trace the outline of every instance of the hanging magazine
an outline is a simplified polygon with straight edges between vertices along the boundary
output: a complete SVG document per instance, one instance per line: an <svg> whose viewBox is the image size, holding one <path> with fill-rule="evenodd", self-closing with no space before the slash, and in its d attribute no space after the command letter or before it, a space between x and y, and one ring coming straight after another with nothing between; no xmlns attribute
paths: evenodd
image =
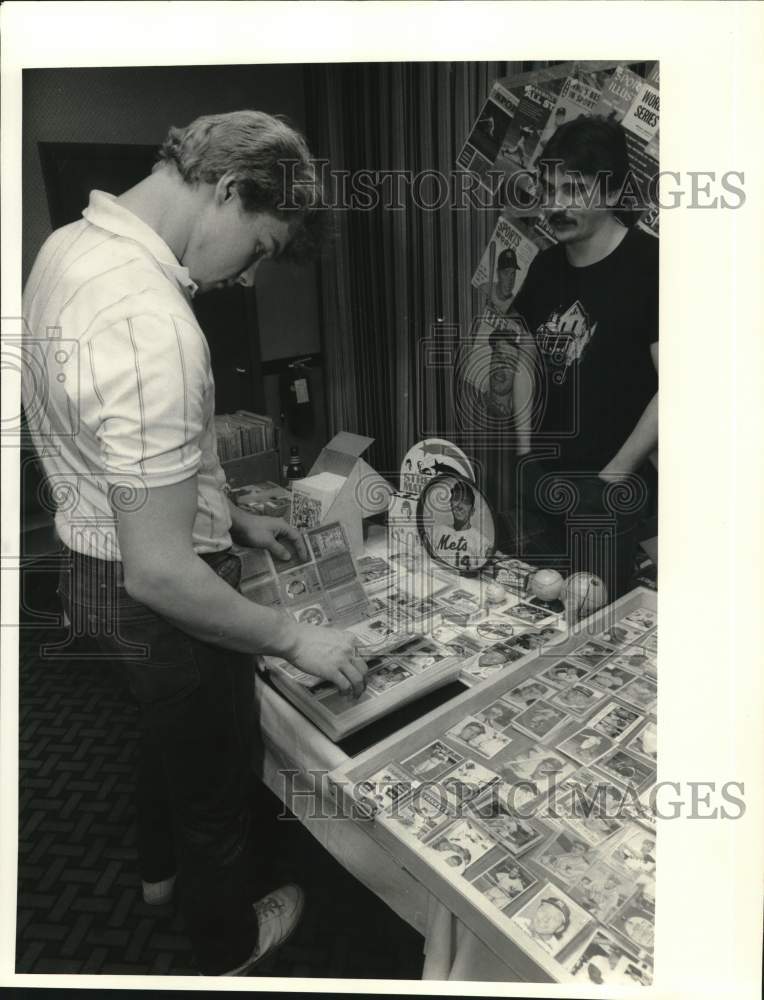
<svg viewBox="0 0 764 1000"><path fill-rule="evenodd" d="M516 225L501 216L498 221L472 279L472 284L485 297L484 324L491 329L501 329L510 307L521 287L530 265L540 248Z"/></svg>
<svg viewBox="0 0 764 1000"><path fill-rule="evenodd" d="M645 82L640 76L625 66L619 66L612 74L601 94L597 105L594 110L594 114L620 122L631 106L634 99Z"/></svg>
<svg viewBox="0 0 764 1000"><path fill-rule="evenodd" d="M490 170L502 170L496 164L516 108L519 102L519 97L511 93L499 84L495 84L485 102L462 149L457 158L458 165L478 177L484 187L491 190L491 185L486 178Z"/></svg>
<svg viewBox="0 0 764 1000"><path fill-rule="evenodd" d="M649 197L652 179L658 173L660 100L659 93L656 87L643 83L624 116L622 122L626 134L629 157L633 173L641 194L645 200ZM658 234L658 213L657 206L642 217L638 226L656 237Z"/></svg>
<svg viewBox="0 0 764 1000"><path fill-rule="evenodd" d="M654 194L652 181L658 171L658 123L659 117L658 64L653 65L648 82L626 64L577 62L558 65L496 81L457 159L457 164L477 178L482 186L497 198L497 207L503 207L506 215L532 217L532 238L542 249L556 241L544 224L535 205L534 172L544 148L558 127L582 116L595 115L621 122L626 133L632 176L628 192L634 191L633 206L643 212L638 226L653 235L658 236L658 207L652 200Z"/></svg>

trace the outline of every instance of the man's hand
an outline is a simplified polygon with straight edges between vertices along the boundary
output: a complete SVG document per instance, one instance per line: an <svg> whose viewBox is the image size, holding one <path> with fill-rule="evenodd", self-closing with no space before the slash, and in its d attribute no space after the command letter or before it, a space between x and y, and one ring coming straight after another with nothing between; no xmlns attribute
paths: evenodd
<svg viewBox="0 0 764 1000"><path fill-rule="evenodd" d="M297 625L294 642L285 658L304 672L331 682L342 692L358 698L365 688L367 668L365 661L358 655L357 647L359 643L358 637L334 628L322 626Z"/></svg>
<svg viewBox="0 0 764 1000"><path fill-rule="evenodd" d="M278 539L288 540L292 543L300 559L307 559L307 553L301 531L287 524L282 518L254 515L237 509L233 533L236 541L240 544L254 548L267 549L276 559L287 560L291 558L291 552Z"/></svg>

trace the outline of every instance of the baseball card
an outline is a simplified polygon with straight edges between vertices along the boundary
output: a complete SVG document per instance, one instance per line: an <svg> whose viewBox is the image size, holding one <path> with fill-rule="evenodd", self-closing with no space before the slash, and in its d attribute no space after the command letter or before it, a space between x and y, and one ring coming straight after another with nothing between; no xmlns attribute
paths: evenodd
<svg viewBox="0 0 764 1000"><path fill-rule="evenodd" d="M444 865L454 873L463 874L482 857L496 846L494 840L473 821L469 819L459 819L429 840L430 858L436 866Z"/></svg>
<svg viewBox="0 0 764 1000"><path fill-rule="evenodd" d="M540 744L534 744L524 750L511 753L508 758L499 765L494 765L507 783L519 782L538 782L542 790L548 790L552 784L563 781L573 773L576 766L558 752Z"/></svg>
<svg viewBox="0 0 764 1000"><path fill-rule="evenodd" d="M630 829L624 837L610 852L608 860L614 866L633 876L648 876L654 879L656 868L656 839L654 834L632 824Z"/></svg>
<svg viewBox="0 0 764 1000"><path fill-rule="evenodd" d="M568 810L582 814L565 821L579 838L586 840L593 847L597 847L622 830L623 824L612 816L600 815L595 811L590 815L586 815L580 801L578 806Z"/></svg>
<svg viewBox="0 0 764 1000"><path fill-rule="evenodd" d="M537 880L534 875L515 861L506 858L476 878L473 884L491 904L501 911L505 911L508 906L523 893L536 884Z"/></svg>
<svg viewBox="0 0 764 1000"><path fill-rule="evenodd" d="M596 986L649 985L652 980L649 970L643 965L639 963L610 935L601 929L597 929L582 951L566 966L574 981Z"/></svg>
<svg viewBox="0 0 764 1000"><path fill-rule="evenodd" d="M377 590L385 586L391 580L392 569L389 563L381 557L361 556L356 563L358 577L363 586L369 591Z"/></svg>
<svg viewBox="0 0 764 1000"><path fill-rule="evenodd" d="M552 955L558 955L591 921L590 916L569 896L553 884L546 883L534 897L513 916L513 923L538 945Z"/></svg>
<svg viewBox="0 0 764 1000"><path fill-rule="evenodd" d="M423 795L421 789L415 789L410 798L397 802L378 816L378 821L395 829L398 834L415 839L417 841L423 841L440 829L453 819L453 813L449 810L445 796L442 803L438 803Z"/></svg>
<svg viewBox="0 0 764 1000"><path fill-rule="evenodd" d="M657 701L657 684L648 676L640 676L633 679L618 692L618 697L644 711L653 711Z"/></svg>
<svg viewBox="0 0 764 1000"><path fill-rule="evenodd" d="M321 589L315 567L308 565L283 574L279 578L279 583L284 601L287 605L296 601L303 600L310 595L320 593Z"/></svg>
<svg viewBox="0 0 764 1000"><path fill-rule="evenodd" d="M648 668L651 657L650 654L638 646L632 646L625 649L608 659L607 666L626 670L631 673L638 673Z"/></svg>
<svg viewBox="0 0 764 1000"><path fill-rule="evenodd" d="M301 608L296 608L291 611L292 616L301 624L307 624L317 626L323 626L331 624L330 618L323 607L320 603L314 603Z"/></svg>
<svg viewBox="0 0 764 1000"><path fill-rule="evenodd" d="M495 729L487 723L476 718L468 716L446 733L447 736L469 747L484 757L491 758L507 747L512 743L512 738L504 733Z"/></svg>
<svg viewBox="0 0 764 1000"><path fill-rule="evenodd" d="M589 869L595 861L597 856L586 839L577 835L568 828L556 836L538 852L534 860L569 886L575 884Z"/></svg>
<svg viewBox="0 0 764 1000"><path fill-rule="evenodd" d="M571 714L579 718L585 717L597 704L603 700L603 693L585 684L576 683L556 694L551 699L552 703L561 707Z"/></svg>
<svg viewBox="0 0 764 1000"><path fill-rule="evenodd" d="M616 748L597 761L597 768L613 779L627 785L632 785L638 789L642 789L647 782L655 780L655 769L653 765L620 748Z"/></svg>
<svg viewBox="0 0 764 1000"><path fill-rule="evenodd" d="M615 664L612 660L608 660L600 667L588 676L587 682L607 692L617 692L637 675Z"/></svg>
<svg viewBox="0 0 764 1000"><path fill-rule="evenodd" d="M604 864L597 864L584 874L571 890L571 894L594 918L603 923L607 923L610 918L629 898L633 890L633 883L627 877Z"/></svg>
<svg viewBox="0 0 764 1000"><path fill-rule="evenodd" d="M613 747L613 740L604 734L587 726L574 733L558 745L558 749L583 765L590 765L601 757Z"/></svg>
<svg viewBox="0 0 764 1000"><path fill-rule="evenodd" d="M640 630L642 632L648 631L657 625L657 612L653 610L641 607L632 611L622 619L622 624L626 626Z"/></svg>
<svg viewBox="0 0 764 1000"><path fill-rule="evenodd" d="M502 697L523 708L529 707L536 701L543 698L547 698L556 693L557 689L548 684L536 679L530 678L513 688L506 694Z"/></svg>
<svg viewBox="0 0 764 1000"><path fill-rule="evenodd" d="M581 680L590 673L590 668L567 660L563 660L554 664L539 674L539 677L545 681L557 687L567 686Z"/></svg>
<svg viewBox="0 0 764 1000"><path fill-rule="evenodd" d="M567 655L592 668L600 665L604 660L615 652L614 648L609 647L598 641L592 640L588 640Z"/></svg>
<svg viewBox="0 0 764 1000"><path fill-rule="evenodd" d="M463 757L443 742L436 740L401 762L401 766L414 777L422 781L436 781L448 770L462 761Z"/></svg>
<svg viewBox="0 0 764 1000"><path fill-rule="evenodd" d="M642 952L652 953L654 945L654 915L641 907L633 896L610 921L609 926L616 931L633 947Z"/></svg>
<svg viewBox="0 0 764 1000"><path fill-rule="evenodd" d="M629 742L624 745L626 749L654 763L657 761L657 728L656 723L652 721L648 721L641 730L634 735Z"/></svg>
<svg viewBox="0 0 764 1000"><path fill-rule="evenodd" d="M482 765L472 760L465 760L451 771L442 777L439 782L440 787L455 805L468 802L480 796L487 788L499 782L499 776Z"/></svg>
<svg viewBox="0 0 764 1000"><path fill-rule="evenodd" d="M509 728L513 720L518 713L518 709L512 707L501 698L475 713L474 717L479 721L491 726L494 730L504 731Z"/></svg>
<svg viewBox="0 0 764 1000"><path fill-rule="evenodd" d="M368 806L373 814L403 799L410 794L415 784L409 776L393 763L380 770L358 785L355 790L356 799Z"/></svg>
<svg viewBox="0 0 764 1000"><path fill-rule="evenodd" d="M620 741L634 731L645 718L638 712L614 702L610 701L595 715L588 720L588 727L597 731L614 740Z"/></svg>
<svg viewBox="0 0 764 1000"><path fill-rule="evenodd" d="M367 673L367 689L377 694L383 694L399 684L411 678L414 674L401 664L394 661L390 661Z"/></svg>
<svg viewBox="0 0 764 1000"><path fill-rule="evenodd" d="M625 620L609 627L597 636L602 641L615 647L621 647L630 645L638 641L643 636L644 632L635 626L628 624Z"/></svg>
<svg viewBox="0 0 764 1000"><path fill-rule="evenodd" d="M450 655L458 656L461 659L467 659L481 652L482 646L473 636L465 632L459 632L451 640L446 643L446 647Z"/></svg>
<svg viewBox="0 0 764 1000"><path fill-rule="evenodd" d="M544 839L544 834L528 820L513 813L501 799L501 797L490 792L484 798L472 805L471 809L480 825L497 841L514 855L520 855L530 850Z"/></svg>
<svg viewBox="0 0 764 1000"><path fill-rule="evenodd" d="M526 625L537 627L552 625L558 621L558 616L550 611L547 607L536 606L529 603L521 601L500 613Z"/></svg>
<svg viewBox="0 0 764 1000"><path fill-rule="evenodd" d="M513 637L515 633L515 628L511 623L493 619L478 623L476 627L476 633L479 638L491 643L504 641Z"/></svg>
<svg viewBox="0 0 764 1000"><path fill-rule="evenodd" d="M512 724L519 731L536 739L541 740L547 739L552 732L568 721L569 717L564 710L553 705L546 701L539 699L521 713L517 715Z"/></svg>

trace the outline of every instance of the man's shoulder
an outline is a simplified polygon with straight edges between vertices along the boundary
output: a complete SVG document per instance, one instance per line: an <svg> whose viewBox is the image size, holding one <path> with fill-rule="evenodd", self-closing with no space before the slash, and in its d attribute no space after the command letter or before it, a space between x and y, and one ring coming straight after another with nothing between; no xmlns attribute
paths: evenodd
<svg viewBox="0 0 764 1000"><path fill-rule="evenodd" d="M532 263L532 264L545 264L551 262L555 262L564 259L565 255L563 243L555 242L539 250Z"/></svg>
<svg viewBox="0 0 764 1000"><path fill-rule="evenodd" d="M172 278L165 273L150 252L137 241L100 229L84 219L55 231L43 245L25 289L25 313L30 319L65 323L73 335L78 336L87 332L92 335L104 328L134 316L152 314L185 318L194 326L196 322L184 295Z"/></svg>
<svg viewBox="0 0 764 1000"><path fill-rule="evenodd" d="M657 267L659 258L659 241L656 237L649 234L635 225L629 229L625 242L625 247L632 256L641 260L645 265Z"/></svg>
<svg viewBox="0 0 764 1000"><path fill-rule="evenodd" d="M31 295L38 295L41 290L55 286L74 290L87 283L87 292L100 292L110 288L117 292L121 285L128 283L138 289L144 286L134 284L136 277L142 276L148 289L160 295L173 293L176 289L174 283L162 271L158 263L148 250L135 240L100 228L83 218L56 230L45 241L35 262L27 287Z"/></svg>
<svg viewBox="0 0 764 1000"><path fill-rule="evenodd" d="M66 273L61 277L69 283L88 282L88 291L107 295L116 295L128 284L135 294L150 294L163 298L174 293L175 289L171 280L163 273L156 260L147 249L133 239L103 230L86 222L87 228L77 246L72 248Z"/></svg>
<svg viewBox="0 0 764 1000"><path fill-rule="evenodd" d="M530 322L527 312L533 312L535 305L545 298L546 289L555 285L555 278L564 269L565 263L564 247L558 243L540 250L531 261L521 286L514 301L514 308L522 316Z"/></svg>
<svg viewBox="0 0 764 1000"><path fill-rule="evenodd" d="M528 271L528 276L536 276L541 273L545 274L558 269L564 266L566 262L565 249L561 243L555 243L539 251L531 262Z"/></svg>

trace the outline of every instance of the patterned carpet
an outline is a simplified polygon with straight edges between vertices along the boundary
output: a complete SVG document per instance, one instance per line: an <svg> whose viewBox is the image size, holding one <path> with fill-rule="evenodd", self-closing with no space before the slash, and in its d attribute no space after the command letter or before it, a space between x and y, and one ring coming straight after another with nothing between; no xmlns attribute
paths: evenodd
<svg viewBox="0 0 764 1000"><path fill-rule="evenodd" d="M103 662L86 658L87 648L80 646L69 659L42 659L39 647L62 638L54 627L40 627L39 618L21 631L20 702L19 868L16 952L16 973L185 975L197 973L180 918L173 906L151 907L142 901L137 873L132 793L137 734L135 711L124 696L119 681ZM422 975L422 938L335 862L297 822L276 822L282 804L262 786L254 792L263 833L263 855L267 860L269 886L295 880L305 888L309 902L302 922L290 941L257 971L268 976L415 979ZM34 584L36 612L53 601L52 590L38 577Z"/></svg>

